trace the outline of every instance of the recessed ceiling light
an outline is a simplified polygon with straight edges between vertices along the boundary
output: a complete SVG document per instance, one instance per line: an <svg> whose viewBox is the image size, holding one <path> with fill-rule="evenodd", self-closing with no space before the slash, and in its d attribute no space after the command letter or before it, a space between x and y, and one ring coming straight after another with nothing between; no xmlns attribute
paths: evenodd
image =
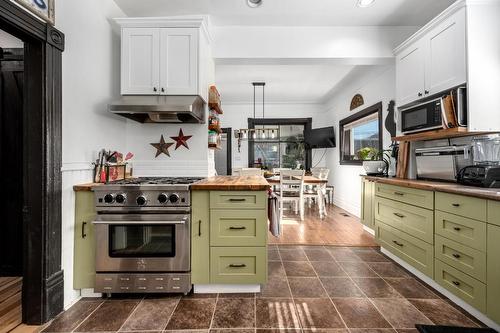
<svg viewBox="0 0 500 333"><path fill-rule="evenodd" d="M254 8L258 7L262 5L263 0L246 0L249 7Z"/></svg>
<svg viewBox="0 0 500 333"><path fill-rule="evenodd" d="M371 6L375 1L376 0L358 0L357 2L357 6L363 8Z"/></svg>

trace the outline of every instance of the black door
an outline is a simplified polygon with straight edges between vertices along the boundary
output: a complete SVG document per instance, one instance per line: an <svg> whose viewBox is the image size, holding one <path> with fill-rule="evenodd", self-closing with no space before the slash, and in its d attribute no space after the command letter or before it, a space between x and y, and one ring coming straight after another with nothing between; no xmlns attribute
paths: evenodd
<svg viewBox="0 0 500 333"><path fill-rule="evenodd" d="M0 49L0 171L2 178L2 197L0 209L2 216L0 220L0 276L22 276L23 247L22 226L23 218L22 214L23 194L23 128L22 124L23 108L23 73L24 69L23 56L23 49Z"/></svg>

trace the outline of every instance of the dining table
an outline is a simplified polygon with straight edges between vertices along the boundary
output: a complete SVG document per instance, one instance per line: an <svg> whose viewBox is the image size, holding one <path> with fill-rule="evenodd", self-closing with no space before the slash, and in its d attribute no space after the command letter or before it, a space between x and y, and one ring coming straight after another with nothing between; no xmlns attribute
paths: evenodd
<svg viewBox="0 0 500 333"><path fill-rule="evenodd" d="M318 205L320 218L322 218L326 215L325 206L325 196L326 194L324 190L326 185L329 181L326 179L322 179L318 177L311 175L305 175L303 179L304 179L304 185L310 185L315 187L318 195L319 201ZM274 190L276 186L280 184L280 176L276 175L266 178L266 179L273 189ZM295 178L300 179L300 176Z"/></svg>

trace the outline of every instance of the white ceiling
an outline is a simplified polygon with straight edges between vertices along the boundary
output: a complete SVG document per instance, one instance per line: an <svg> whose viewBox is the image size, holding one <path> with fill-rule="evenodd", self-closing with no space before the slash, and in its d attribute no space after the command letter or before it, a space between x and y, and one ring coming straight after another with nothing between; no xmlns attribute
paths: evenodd
<svg viewBox="0 0 500 333"><path fill-rule="evenodd" d="M224 98L224 103L251 103L253 99L253 89L252 82L262 81L266 82L265 93L266 102L285 103L321 103L325 97L355 66L345 66L325 64L287 65L220 65L216 66L216 83ZM257 87L257 101L261 102L261 89Z"/></svg>
<svg viewBox="0 0 500 333"><path fill-rule="evenodd" d="M357 0L265 0L261 7L252 9L248 7L245 0L114 0L128 16L161 16L209 14L214 25L301 26L371 26L375 25L390 26L418 26L424 24L456 0L376 0L375 4L367 8L360 8L356 6Z"/></svg>

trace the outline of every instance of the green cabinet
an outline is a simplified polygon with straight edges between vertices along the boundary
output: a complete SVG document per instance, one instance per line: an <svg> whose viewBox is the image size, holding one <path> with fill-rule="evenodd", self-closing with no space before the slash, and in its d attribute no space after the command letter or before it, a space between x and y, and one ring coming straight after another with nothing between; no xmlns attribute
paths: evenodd
<svg viewBox="0 0 500 333"><path fill-rule="evenodd" d="M489 200L487 203L487 212L488 210L487 219L488 223L494 224L498 226L500 226L500 201L495 201Z"/></svg>
<svg viewBox="0 0 500 333"><path fill-rule="evenodd" d="M361 200L361 223L367 227L373 229L375 228L374 213L374 196L375 182L363 178L361 185L362 187L361 191L362 195Z"/></svg>
<svg viewBox="0 0 500 333"><path fill-rule="evenodd" d="M389 199L401 202L428 209L434 209L434 192L425 190L411 188L380 183L375 183L375 195Z"/></svg>
<svg viewBox="0 0 500 333"><path fill-rule="evenodd" d="M258 284L267 282L267 195L266 191L204 191L194 190L192 194L192 232L191 259L192 267L191 271L193 284L214 284L218 283L231 284Z"/></svg>
<svg viewBox="0 0 500 333"><path fill-rule="evenodd" d="M455 241L479 250L484 251L486 250L486 223L468 218L452 214L439 211L435 211L435 233Z"/></svg>
<svg viewBox="0 0 500 333"><path fill-rule="evenodd" d="M500 227L493 225L488 225L488 231L487 229L488 238L487 261L487 313L488 317L498 323L500 323L500 263L499 265L500 257Z"/></svg>
<svg viewBox="0 0 500 333"><path fill-rule="evenodd" d="M94 193L90 191L77 191L75 194L75 218L74 241L74 254L73 277L73 289L77 289L94 288L95 282L95 244L94 227L92 223L96 214L95 210Z"/></svg>
<svg viewBox="0 0 500 333"><path fill-rule="evenodd" d="M191 232L191 280L193 284L208 284L210 281L210 268L209 270L210 256L209 250L210 242L210 208L209 191L192 191L191 198L192 205Z"/></svg>
<svg viewBox="0 0 500 333"><path fill-rule="evenodd" d="M482 221L486 221L487 215L486 204L487 206L487 201L483 199L478 198L446 193L436 192L436 210L438 210Z"/></svg>

